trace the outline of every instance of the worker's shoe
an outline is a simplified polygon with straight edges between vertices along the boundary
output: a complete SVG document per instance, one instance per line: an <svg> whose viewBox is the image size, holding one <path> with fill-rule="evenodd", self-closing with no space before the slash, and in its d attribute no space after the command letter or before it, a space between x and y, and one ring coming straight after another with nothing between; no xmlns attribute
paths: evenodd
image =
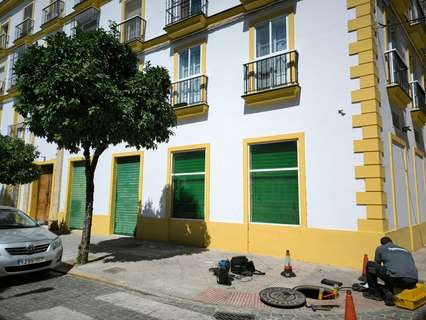
<svg viewBox="0 0 426 320"><path fill-rule="evenodd" d="M386 290L383 290L384 301L386 306L395 306L394 300L394 296L391 291L384 289Z"/></svg>
<svg viewBox="0 0 426 320"><path fill-rule="evenodd" d="M377 301L383 301L383 299L380 293L374 290L368 290L367 292L363 292L363 297L365 297L365 298Z"/></svg>

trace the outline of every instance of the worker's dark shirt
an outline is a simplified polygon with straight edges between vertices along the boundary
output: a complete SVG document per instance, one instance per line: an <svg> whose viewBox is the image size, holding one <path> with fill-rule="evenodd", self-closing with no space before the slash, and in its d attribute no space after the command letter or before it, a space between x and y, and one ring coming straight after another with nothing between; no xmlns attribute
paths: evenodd
<svg viewBox="0 0 426 320"><path fill-rule="evenodd" d="M386 269L387 275L391 277L399 278L401 277L414 279L418 280L418 272L415 265L413 258L411 254L408 250L398 246L392 243L388 243L380 246L376 249L375 260L378 264L382 263Z"/></svg>

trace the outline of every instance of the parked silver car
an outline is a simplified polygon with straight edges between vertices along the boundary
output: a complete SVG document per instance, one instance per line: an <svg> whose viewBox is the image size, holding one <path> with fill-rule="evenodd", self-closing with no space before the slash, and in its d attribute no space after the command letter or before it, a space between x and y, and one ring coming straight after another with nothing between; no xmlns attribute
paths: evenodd
<svg viewBox="0 0 426 320"><path fill-rule="evenodd" d="M10 275L30 272L53 268L61 262L63 249L61 239L57 236L43 227L23 212L15 208L4 206L0 206L0 277Z"/></svg>

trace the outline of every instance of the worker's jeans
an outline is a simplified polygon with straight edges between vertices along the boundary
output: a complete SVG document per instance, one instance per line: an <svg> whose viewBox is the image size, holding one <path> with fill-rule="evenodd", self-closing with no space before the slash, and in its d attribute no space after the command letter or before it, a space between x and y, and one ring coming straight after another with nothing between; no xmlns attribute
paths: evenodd
<svg viewBox="0 0 426 320"><path fill-rule="evenodd" d="M375 294L380 294L382 291L377 282L378 278L382 279L385 283L385 289L389 290L392 294L394 288L407 289L411 289L415 288L417 281L416 279L406 278L403 277L399 278L393 277L389 277L386 272L386 268L379 264L375 262L369 261L367 264L367 281L370 293Z"/></svg>

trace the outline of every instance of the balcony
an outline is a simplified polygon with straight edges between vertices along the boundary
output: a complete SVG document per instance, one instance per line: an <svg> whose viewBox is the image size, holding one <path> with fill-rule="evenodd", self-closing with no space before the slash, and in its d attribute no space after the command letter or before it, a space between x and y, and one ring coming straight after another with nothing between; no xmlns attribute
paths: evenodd
<svg viewBox="0 0 426 320"><path fill-rule="evenodd" d="M200 30L201 30L207 26L208 0L168 0L166 12L166 25L164 29L167 34L168 34L169 38L174 39L188 35Z"/></svg>
<svg viewBox="0 0 426 320"><path fill-rule="evenodd" d="M1 34L0 35L0 49L4 49L3 50L8 48L8 46L9 38L7 34L3 33Z"/></svg>
<svg viewBox="0 0 426 320"><path fill-rule="evenodd" d="M389 98L392 104L400 108L405 108L406 106L411 100L409 92L408 68L404 61L399 54L396 49L393 49L385 52L387 79L387 89Z"/></svg>
<svg viewBox="0 0 426 320"><path fill-rule="evenodd" d="M25 140L25 130L26 132L25 123L23 122L12 125L9 125L8 127L8 131L7 135L13 138L24 140Z"/></svg>
<svg viewBox="0 0 426 320"><path fill-rule="evenodd" d="M64 2L62 1L54 1L48 6L43 9L42 16L42 26L44 27L49 23L53 21L58 18L62 17L63 12L64 8Z"/></svg>
<svg viewBox="0 0 426 320"><path fill-rule="evenodd" d="M248 63L244 65L244 80L245 84L243 97L247 105L261 105L268 104L272 102L279 102L296 99L300 92L300 87L298 81L298 51L291 51L285 53Z"/></svg>
<svg viewBox="0 0 426 320"><path fill-rule="evenodd" d="M425 12L423 7L419 0L413 0L412 6L406 19L409 21L409 26L408 31L412 39L416 46L420 49L424 48L426 45L426 25Z"/></svg>
<svg viewBox="0 0 426 320"><path fill-rule="evenodd" d="M34 23L32 19L30 18L28 18L16 26L15 31L15 42L20 39L26 36L31 35L33 31L33 27Z"/></svg>
<svg viewBox="0 0 426 320"><path fill-rule="evenodd" d="M90 7L90 8L82 12L76 16L75 17L73 23L73 32L75 32L75 30L78 26L82 31L86 32L89 31L93 31L97 29L99 25L99 21L100 11L93 7Z"/></svg>
<svg viewBox="0 0 426 320"><path fill-rule="evenodd" d="M426 124L426 98L424 89L422 87L417 80L412 82L411 81L411 85L413 100L412 108L411 112L412 116L414 122L420 126L422 126Z"/></svg>
<svg viewBox="0 0 426 320"><path fill-rule="evenodd" d="M146 26L146 21L139 16L135 16L124 21L119 24L120 38L121 42L129 44L130 47L135 50L138 51L142 49L145 34Z"/></svg>
<svg viewBox="0 0 426 320"><path fill-rule="evenodd" d="M256 9L267 5L272 3L276 1L277 0L240 0L241 3L246 11L248 11Z"/></svg>
<svg viewBox="0 0 426 320"><path fill-rule="evenodd" d="M171 103L174 108L178 118L183 118L201 115L207 113L208 109L207 98L207 76L201 75L173 83L172 86Z"/></svg>

